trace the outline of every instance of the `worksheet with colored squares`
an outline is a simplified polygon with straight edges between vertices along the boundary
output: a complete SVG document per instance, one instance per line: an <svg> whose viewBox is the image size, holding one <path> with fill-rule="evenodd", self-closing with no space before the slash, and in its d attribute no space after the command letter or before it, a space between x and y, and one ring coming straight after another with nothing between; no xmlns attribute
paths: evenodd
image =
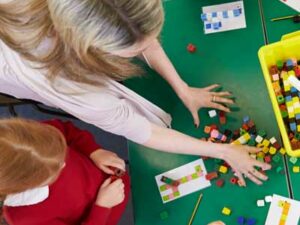
<svg viewBox="0 0 300 225"><path fill-rule="evenodd" d="M280 0L281 2L289 6L299 12L300 12L300 0Z"/></svg>
<svg viewBox="0 0 300 225"><path fill-rule="evenodd" d="M273 197L272 202L270 207L265 225L297 225L299 224L300 214L300 202L284 197L276 195L273 195Z"/></svg>
<svg viewBox="0 0 300 225"><path fill-rule="evenodd" d="M201 18L204 22L204 34L208 34L226 31L238 29L246 28L246 23L244 7L243 1L236 1L238 2L234 2L216 5L202 7L202 12Z"/></svg>
<svg viewBox="0 0 300 225"><path fill-rule="evenodd" d="M157 184L163 203L166 203L182 197L184 196L205 188L211 186L210 181L206 180L205 176L207 173L203 160L200 159L187 164L158 175L155 177ZM162 176L168 177L173 180L179 181L179 186L173 186L166 184L161 181Z"/></svg>

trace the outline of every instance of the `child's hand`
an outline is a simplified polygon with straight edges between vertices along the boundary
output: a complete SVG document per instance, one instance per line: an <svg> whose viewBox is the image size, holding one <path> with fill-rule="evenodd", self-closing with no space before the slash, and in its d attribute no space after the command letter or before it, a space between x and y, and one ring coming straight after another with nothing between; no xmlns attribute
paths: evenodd
<svg viewBox="0 0 300 225"><path fill-rule="evenodd" d="M214 222L213 222L207 225L224 225L226 224L220 221L216 221Z"/></svg>
<svg viewBox="0 0 300 225"><path fill-rule="evenodd" d="M122 180L120 179L117 180L112 183L111 182L111 178L107 178L99 190L98 195L96 201L96 205L107 208L111 208L119 204L123 201L125 197L124 188L124 184Z"/></svg>
<svg viewBox="0 0 300 225"><path fill-rule="evenodd" d="M91 154L90 157L98 168L99 168L106 173L109 174L113 175L114 173L109 167L109 166L117 168L123 170L121 171L125 171L125 161L120 158L115 153L101 149L99 149Z"/></svg>
<svg viewBox="0 0 300 225"><path fill-rule="evenodd" d="M258 161L250 157L249 153L255 153L255 154L261 151L261 149L242 145L231 145L227 144L229 145L224 145L225 149L225 153L223 159L232 166L232 168L236 173L236 174L240 180L244 184L246 184L244 178L243 179L243 174L248 178L258 185L263 185L261 180L265 181L269 178L265 175L259 172L255 167L259 167L263 170L267 170L271 169L271 165L268 164L263 162Z"/></svg>
<svg viewBox="0 0 300 225"><path fill-rule="evenodd" d="M232 94L229 92L215 92L212 90L219 87L219 85L215 84L204 88L194 88L187 86L186 86L184 90L181 91L180 97L184 104L188 109L191 113L193 117L195 126L198 127L200 123L198 112L201 108L213 108L227 112L230 112L230 109L224 106L223 103L228 104L234 104L234 101L232 99L228 98Z"/></svg>

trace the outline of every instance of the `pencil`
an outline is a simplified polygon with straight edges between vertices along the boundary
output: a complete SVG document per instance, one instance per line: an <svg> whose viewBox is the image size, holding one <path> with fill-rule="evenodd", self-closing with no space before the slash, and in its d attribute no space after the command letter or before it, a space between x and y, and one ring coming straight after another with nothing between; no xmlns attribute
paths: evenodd
<svg viewBox="0 0 300 225"><path fill-rule="evenodd" d="M202 199L203 195L204 194L200 193L199 197L195 206L193 212L189 221L188 225L191 225L192 224L196 213L198 209L200 203Z"/></svg>
<svg viewBox="0 0 300 225"><path fill-rule="evenodd" d="M272 22L277 21L289 19L299 17L300 15L290 15L292 16L287 16L276 18L271 19Z"/></svg>

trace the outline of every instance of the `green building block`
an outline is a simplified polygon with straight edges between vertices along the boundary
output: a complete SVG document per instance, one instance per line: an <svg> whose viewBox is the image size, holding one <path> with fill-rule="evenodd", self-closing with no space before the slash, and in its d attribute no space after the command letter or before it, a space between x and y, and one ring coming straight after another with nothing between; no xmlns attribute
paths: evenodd
<svg viewBox="0 0 300 225"><path fill-rule="evenodd" d="M272 160L276 163L278 163L281 159L281 158L278 154L274 156L273 156Z"/></svg>
<svg viewBox="0 0 300 225"><path fill-rule="evenodd" d="M167 211L164 211L160 213L160 217L162 220L166 220L169 216L169 215Z"/></svg>
<svg viewBox="0 0 300 225"><path fill-rule="evenodd" d="M281 114L283 118L287 118L288 117L288 113L285 109L284 111L281 111Z"/></svg>
<svg viewBox="0 0 300 225"><path fill-rule="evenodd" d="M159 188L161 192L165 191L167 189L166 186L167 185L161 185L163 186L159 186L161 187Z"/></svg>
<svg viewBox="0 0 300 225"><path fill-rule="evenodd" d="M278 69L278 70L282 70L283 66L284 66L284 64L282 60L278 60L276 64L276 65Z"/></svg>
<svg viewBox="0 0 300 225"><path fill-rule="evenodd" d="M262 157L257 157L257 159L256 160L264 163L264 158Z"/></svg>
<svg viewBox="0 0 300 225"><path fill-rule="evenodd" d="M180 195L179 191L178 191L174 193L174 197L179 197Z"/></svg>
<svg viewBox="0 0 300 225"><path fill-rule="evenodd" d="M247 131L241 128L240 129L240 136L245 135L243 134L247 133Z"/></svg>
<svg viewBox="0 0 300 225"><path fill-rule="evenodd" d="M192 179L196 179L199 178L198 174L197 173L193 173L192 175Z"/></svg>
<svg viewBox="0 0 300 225"><path fill-rule="evenodd" d="M284 169L280 166L279 165L276 169L276 170L277 173L281 173L283 170Z"/></svg>
<svg viewBox="0 0 300 225"><path fill-rule="evenodd" d="M298 160L296 157L292 157L288 160L293 164L296 164Z"/></svg>
<svg viewBox="0 0 300 225"><path fill-rule="evenodd" d="M248 143L246 143L250 146L256 146L256 142L255 139L250 139Z"/></svg>
<svg viewBox="0 0 300 225"><path fill-rule="evenodd" d="M264 130L259 130L258 132L258 136L259 135L264 138L268 135L267 134Z"/></svg>
<svg viewBox="0 0 300 225"><path fill-rule="evenodd" d="M168 195L164 195L166 196L163 196L163 201L168 201L169 200L169 196Z"/></svg>
<svg viewBox="0 0 300 225"><path fill-rule="evenodd" d="M295 136L296 139L299 140L300 140L300 133L296 133Z"/></svg>

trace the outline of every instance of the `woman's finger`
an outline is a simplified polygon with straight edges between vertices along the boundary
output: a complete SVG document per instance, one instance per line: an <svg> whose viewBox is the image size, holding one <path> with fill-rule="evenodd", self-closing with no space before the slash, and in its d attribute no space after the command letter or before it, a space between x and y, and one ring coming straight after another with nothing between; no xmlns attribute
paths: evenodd
<svg viewBox="0 0 300 225"><path fill-rule="evenodd" d="M221 97L214 95L212 99L214 102L224 103L233 104L234 104L234 101L232 99L226 98Z"/></svg>
<svg viewBox="0 0 300 225"><path fill-rule="evenodd" d="M224 105L217 103L211 103L210 107L213 108L223 111L228 112L229 114L230 110L229 108L224 106Z"/></svg>
<svg viewBox="0 0 300 225"><path fill-rule="evenodd" d="M211 85L202 89L205 89L203 90L210 91L216 88L220 87L220 85L218 84L214 84L212 85Z"/></svg>
<svg viewBox="0 0 300 225"><path fill-rule="evenodd" d="M262 182L258 179L251 173L250 172L246 172L245 174L247 177L248 178L252 181L258 185L262 185Z"/></svg>
<svg viewBox="0 0 300 225"><path fill-rule="evenodd" d="M268 180L268 177L260 172L253 168L251 172L254 176L261 180L265 180L264 181Z"/></svg>
<svg viewBox="0 0 300 225"><path fill-rule="evenodd" d="M213 95L222 97L231 96L232 96L232 93L231 93L227 91L225 92L212 92Z"/></svg>

